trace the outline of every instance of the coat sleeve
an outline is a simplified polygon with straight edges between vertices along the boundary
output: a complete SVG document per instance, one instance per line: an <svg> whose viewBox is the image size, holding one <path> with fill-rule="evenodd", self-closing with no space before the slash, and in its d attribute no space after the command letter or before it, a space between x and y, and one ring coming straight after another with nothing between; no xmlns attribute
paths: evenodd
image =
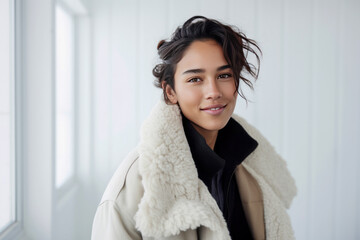
<svg viewBox="0 0 360 240"><path fill-rule="evenodd" d="M92 229L92 240L104 240L102 239L111 240L142 240L141 234L135 229L135 222L125 211L121 211L118 207L114 201L106 201L99 205L97 210L95 216Z"/></svg>

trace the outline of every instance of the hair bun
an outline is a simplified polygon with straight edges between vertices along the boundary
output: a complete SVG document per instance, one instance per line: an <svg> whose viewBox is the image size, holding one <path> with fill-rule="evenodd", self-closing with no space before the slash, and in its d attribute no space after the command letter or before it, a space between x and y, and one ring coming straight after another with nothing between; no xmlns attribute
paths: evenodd
<svg viewBox="0 0 360 240"><path fill-rule="evenodd" d="M159 50L159 49L165 42L165 40L161 40L161 42L160 40L157 46L157 50Z"/></svg>

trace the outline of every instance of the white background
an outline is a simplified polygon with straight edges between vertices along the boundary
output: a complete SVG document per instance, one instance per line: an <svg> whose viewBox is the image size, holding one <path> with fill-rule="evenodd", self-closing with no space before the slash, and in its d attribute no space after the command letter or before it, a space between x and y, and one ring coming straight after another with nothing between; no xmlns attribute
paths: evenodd
<svg viewBox="0 0 360 240"><path fill-rule="evenodd" d="M289 211L297 239L360 239L360 174L360 126L360 27L360 2L348 0L264 1L197 1L139 0L135 1L101 0L82 1L88 10L88 15L77 15L76 76L77 101L76 150L76 180L64 193L56 191L54 181L54 64L54 2L50 0L29 0L23 2L22 39L22 71L24 116L23 121L24 211L24 223L25 237L31 239L89 239L92 221L97 204L112 174L125 156L137 143L141 123L161 96L161 91L153 86L152 68L157 61L156 47L159 40L170 36L175 28L191 16L198 14L213 17L238 27L258 42L263 51L260 79L255 86L255 94L245 91L252 101L246 109L245 103L239 98L236 112L245 117L263 133L286 160L298 186L298 195Z"/></svg>

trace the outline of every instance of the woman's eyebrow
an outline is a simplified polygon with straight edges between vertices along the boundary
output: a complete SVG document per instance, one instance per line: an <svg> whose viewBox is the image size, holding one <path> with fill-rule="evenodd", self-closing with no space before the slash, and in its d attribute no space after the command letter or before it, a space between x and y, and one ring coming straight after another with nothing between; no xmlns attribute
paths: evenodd
<svg viewBox="0 0 360 240"><path fill-rule="evenodd" d="M206 72L205 71L204 69L189 69L182 73L183 75L186 74L202 73ZM219 67L218 66L217 71L219 71L230 68L230 65L224 65Z"/></svg>
<svg viewBox="0 0 360 240"><path fill-rule="evenodd" d="M217 71L225 70L226 69L231 68L230 65L224 65L222 66L218 68L217 67Z"/></svg>
<svg viewBox="0 0 360 240"><path fill-rule="evenodd" d="M182 75L187 74L198 73L202 73L206 71L203 69L190 69L188 70L187 70L181 74L184 74Z"/></svg>

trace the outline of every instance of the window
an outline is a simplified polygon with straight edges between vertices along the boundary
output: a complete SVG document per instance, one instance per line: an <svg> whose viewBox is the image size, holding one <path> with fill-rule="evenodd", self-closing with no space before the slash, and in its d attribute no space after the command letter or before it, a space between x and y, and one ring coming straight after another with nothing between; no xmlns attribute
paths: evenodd
<svg viewBox="0 0 360 240"><path fill-rule="evenodd" d="M13 35L14 29L13 13L14 7L11 0L0 1L0 30L1 34L0 41L0 110L0 197L0 234L12 224L16 221L16 199L15 188L16 184L15 179L15 143L15 119L14 115L15 111L14 106L14 75L13 71L14 67L13 61L14 57L13 45L14 39Z"/></svg>
<svg viewBox="0 0 360 240"><path fill-rule="evenodd" d="M73 177L74 173L74 20L72 15L68 12L61 5L57 5L56 8L56 176L55 183L58 188L62 186Z"/></svg>

